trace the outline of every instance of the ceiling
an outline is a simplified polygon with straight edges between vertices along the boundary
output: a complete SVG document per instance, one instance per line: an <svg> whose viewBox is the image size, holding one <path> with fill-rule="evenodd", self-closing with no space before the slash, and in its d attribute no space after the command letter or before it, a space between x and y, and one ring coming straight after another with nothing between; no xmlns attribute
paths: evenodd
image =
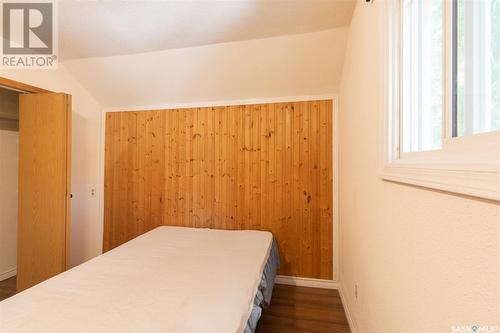
<svg viewBox="0 0 500 333"><path fill-rule="evenodd" d="M356 0L201 0L167 1L99 0L86 1L66 0L59 2L59 54L61 59L69 59L121 55L197 46L241 40L245 40L318 31L349 25Z"/></svg>

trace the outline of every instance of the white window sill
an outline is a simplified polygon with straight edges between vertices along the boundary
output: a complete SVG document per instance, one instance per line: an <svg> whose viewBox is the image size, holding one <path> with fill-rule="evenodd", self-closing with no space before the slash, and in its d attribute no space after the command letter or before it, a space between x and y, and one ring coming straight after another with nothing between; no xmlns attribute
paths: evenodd
<svg viewBox="0 0 500 333"><path fill-rule="evenodd" d="M385 180L408 184L460 194L472 196L491 200L500 201L500 173L496 172L449 170L438 168L420 166L418 167L401 164L392 163L384 166L381 171L381 178Z"/></svg>

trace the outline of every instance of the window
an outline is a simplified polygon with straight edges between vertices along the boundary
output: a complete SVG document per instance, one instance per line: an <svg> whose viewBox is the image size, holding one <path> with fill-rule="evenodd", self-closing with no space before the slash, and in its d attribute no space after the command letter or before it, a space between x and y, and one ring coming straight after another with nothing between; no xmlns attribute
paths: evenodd
<svg viewBox="0 0 500 333"><path fill-rule="evenodd" d="M443 110L443 85L444 65L443 58L444 44L443 21L444 9L443 2L438 0L426 1L415 0L403 2L402 51L402 99L403 141L402 146L404 152L409 152L431 150L441 148L442 142Z"/></svg>
<svg viewBox="0 0 500 333"><path fill-rule="evenodd" d="M381 178L492 199L500 201L500 0L386 0L384 4L386 11L384 35L385 98L384 103L385 116L384 152Z"/></svg>
<svg viewBox="0 0 500 333"><path fill-rule="evenodd" d="M454 4L453 43L454 60L453 65L454 76L453 83L454 95L453 116L453 136L461 136L500 130L500 0L456 0Z"/></svg>

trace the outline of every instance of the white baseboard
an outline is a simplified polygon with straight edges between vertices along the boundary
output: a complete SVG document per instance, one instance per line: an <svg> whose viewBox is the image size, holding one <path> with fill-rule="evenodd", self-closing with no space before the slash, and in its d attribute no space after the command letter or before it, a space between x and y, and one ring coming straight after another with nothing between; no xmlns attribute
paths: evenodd
<svg viewBox="0 0 500 333"><path fill-rule="evenodd" d="M0 281L2 281L14 276L17 274L17 269L16 267L1 273L0 274Z"/></svg>
<svg viewBox="0 0 500 333"><path fill-rule="evenodd" d="M344 309L351 333L356 333L360 332L358 328L357 324L354 318L353 313L351 310L347 296L346 296L341 285L340 284L338 289L342 304Z"/></svg>
<svg viewBox="0 0 500 333"><path fill-rule="evenodd" d="M310 278L294 277L277 275L274 283L281 284L308 287L328 289L338 289L338 285L337 281L330 280L316 279Z"/></svg>

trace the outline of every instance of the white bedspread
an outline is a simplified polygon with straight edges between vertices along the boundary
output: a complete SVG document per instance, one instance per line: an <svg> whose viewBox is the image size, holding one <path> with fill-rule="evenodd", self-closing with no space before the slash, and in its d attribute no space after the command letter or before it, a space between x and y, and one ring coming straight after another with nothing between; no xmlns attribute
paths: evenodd
<svg viewBox="0 0 500 333"><path fill-rule="evenodd" d="M10 298L0 303L0 332L218 332L243 332L252 307L253 300L272 244L272 233L256 231L229 231L173 227L159 227L125 244Z"/></svg>

